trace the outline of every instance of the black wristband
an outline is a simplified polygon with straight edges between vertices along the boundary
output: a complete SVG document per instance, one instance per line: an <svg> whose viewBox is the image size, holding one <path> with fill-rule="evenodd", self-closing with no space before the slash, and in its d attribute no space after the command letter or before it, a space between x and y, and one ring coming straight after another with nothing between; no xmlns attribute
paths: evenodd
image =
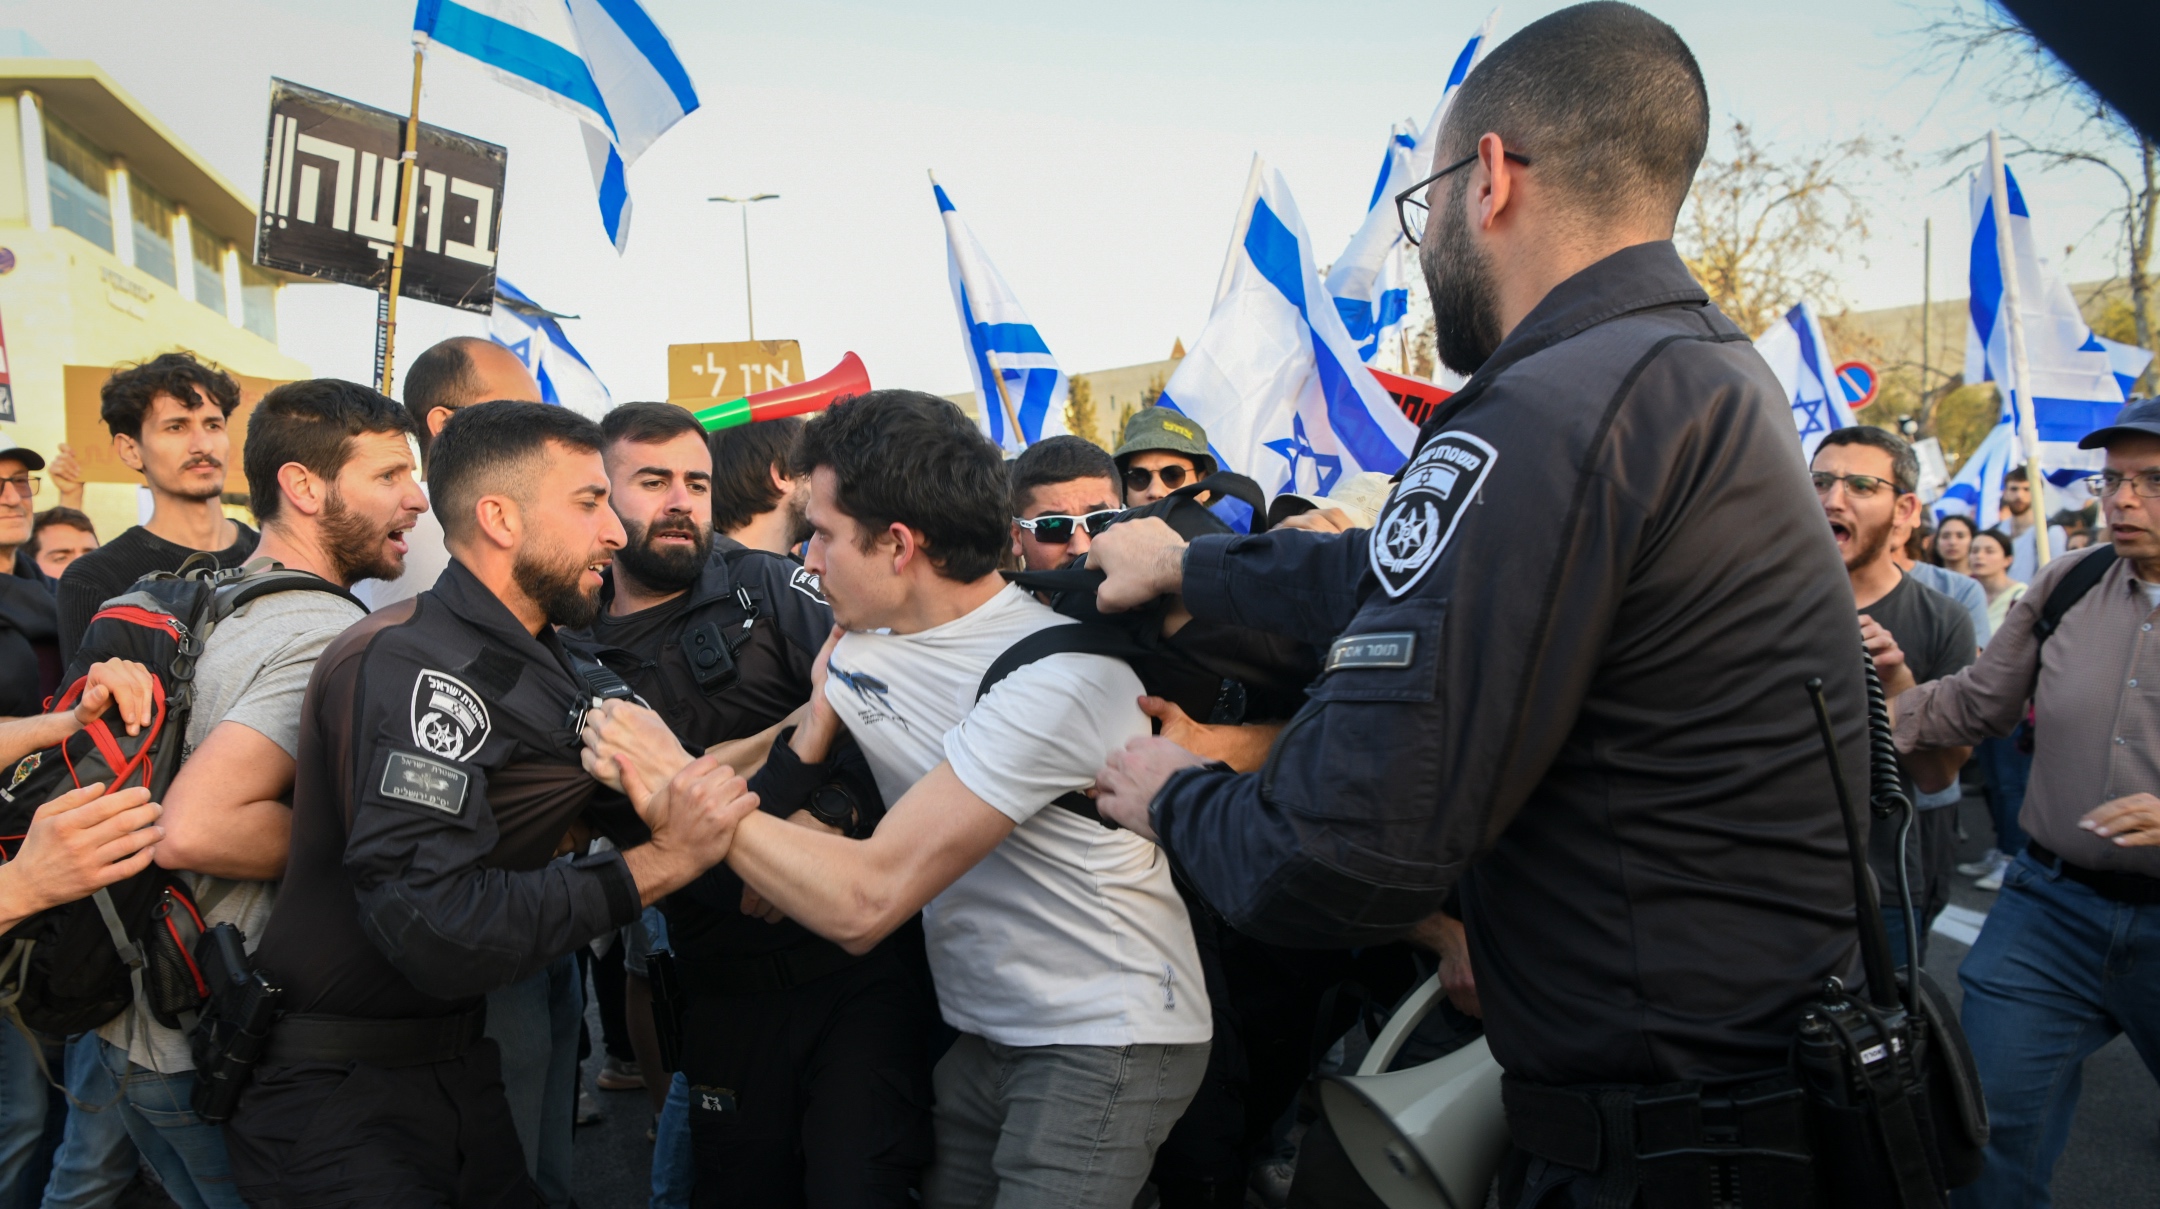
<svg viewBox="0 0 2160 1209"><path fill-rule="evenodd" d="M750 789L760 795L760 810L780 818L785 818L808 806L815 791L829 779L829 769L826 763L811 764L804 762L789 744L796 728L789 727L782 730L774 741L765 764L750 781Z"/></svg>

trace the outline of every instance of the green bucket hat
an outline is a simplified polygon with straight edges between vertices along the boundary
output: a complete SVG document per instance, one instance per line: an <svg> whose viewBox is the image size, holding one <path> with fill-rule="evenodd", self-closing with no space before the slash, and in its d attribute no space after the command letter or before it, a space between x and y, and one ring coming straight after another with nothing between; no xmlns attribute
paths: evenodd
<svg viewBox="0 0 2160 1209"><path fill-rule="evenodd" d="M1209 449L1207 434L1201 425L1184 414L1169 408L1152 406L1136 412L1127 423L1113 457L1122 472L1127 458L1141 452L1162 451L1192 457L1199 478L1216 472L1217 464Z"/></svg>

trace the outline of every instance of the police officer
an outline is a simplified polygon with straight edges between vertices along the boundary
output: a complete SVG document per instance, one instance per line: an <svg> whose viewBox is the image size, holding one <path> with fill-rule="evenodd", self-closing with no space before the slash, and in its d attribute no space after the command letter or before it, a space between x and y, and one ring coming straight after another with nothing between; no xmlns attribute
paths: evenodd
<svg viewBox="0 0 2160 1209"><path fill-rule="evenodd" d="M647 807L650 836L581 769L578 724L590 690L575 676L552 627L589 623L597 607L601 568L624 535L609 507L598 426L560 407L499 401L463 409L435 439L428 480L453 559L433 589L358 622L321 655L307 697L294 795L292 848L280 898L255 958L283 994L283 1017L227 1131L237 1182L250 1203L291 1207L364 1204L538 1205L500 1081L497 1047L482 1036L485 996L618 926L710 867L726 850L706 799L691 791L659 793ZM581 817L614 836L621 849L556 862Z"/></svg>
<svg viewBox="0 0 2160 1209"><path fill-rule="evenodd" d="M918 928L907 928L859 959L747 898L741 878L721 866L666 900L668 933L686 999L682 1028L697 1206L902 1206L930 1152L928 1039L936 1023ZM813 661L834 627L814 575L792 559L713 536L713 464L704 432L687 410L668 403L633 403L613 409L602 421L612 503L626 532L593 626L565 636L574 649L621 675L689 750L770 744L770 759L751 782L763 809L808 825L865 837L884 811L868 766L850 741L818 765L806 765L767 732L810 698Z"/></svg>
<svg viewBox="0 0 2160 1209"><path fill-rule="evenodd" d="M1101 772L1102 812L1161 841L1200 890L1237 928L1276 942L1337 946L1404 935L1456 889L1516 1151L1504 1173L1502 1203L1702 1205L1715 1179L1748 1204L1806 1204L1808 1165L1788 1141L1806 1135L1791 1099L1736 1109L1737 1084L1791 1085L1785 1069L1803 1004L1832 975L1851 975L1856 939L1846 842L1803 685L1824 680L1848 776L1865 768L1861 651L1836 549L1824 537L1783 392L1742 333L1709 302L1668 241L1707 140L1708 108L1698 65L1675 31L1634 7L1606 2L1568 8L1529 25L1473 70L1449 108L1432 175L1400 201L1435 303L1441 359L1471 379L1427 424L1374 530L1178 539L1147 521L1113 527L1094 542L1104 607L1128 607L1176 589L1194 614L1300 635L1327 649L1324 673L1256 776L1211 769L1159 738L1138 739ZM1706 1158L1738 1116L1743 1135L1780 1137L1744 1156ZM1655 1108L1631 1092L1655 1086L1673 1094Z"/></svg>

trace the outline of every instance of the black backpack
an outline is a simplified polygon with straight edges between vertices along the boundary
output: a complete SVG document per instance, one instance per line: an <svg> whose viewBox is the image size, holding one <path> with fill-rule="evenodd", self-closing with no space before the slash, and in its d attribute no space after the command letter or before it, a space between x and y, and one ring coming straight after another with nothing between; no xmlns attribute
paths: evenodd
<svg viewBox="0 0 2160 1209"><path fill-rule="evenodd" d="M39 806L82 785L103 781L111 791L143 785L160 800L187 754L184 739L193 702L194 667L216 626L240 607L265 595L292 590L322 590L353 601L350 593L313 574L282 569L220 571L211 555L195 554L176 572L154 572L109 601L93 616L49 709L72 709L85 690L90 666L109 659L128 659L150 670L154 678L152 718L137 736L129 736L110 711L58 745L21 758L0 786L0 862L14 858ZM101 1026L137 1000L167 1027L182 1027L210 991L193 955L209 902L198 903L174 874L154 865L89 897L31 916L0 937L0 1009L20 1028L67 1036Z"/></svg>
<svg viewBox="0 0 2160 1209"><path fill-rule="evenodd" d="M1123 613L1105 614L1096 609L1095 592L1104 574L1081 565L1049 572L1005 572L1007 580L1048 597L1054 610L1082 624L1051 627L1028 635L998 655L978 685L977 700L1013 671L1055 653L1088 653L1122 659L1132 667L1149 693L1174 702L1198 723L1220 724L1287 719L1305 703L1305 689L1319 673L1319 656L1310 646L1281 636L1238 626L1193 619L1168 638L1163 635L1164 602ZM1145 517L1161 518L1185 539L1236 532L1213 507L1200 504L1194 497L1207 492L1218 507L1227 498L1250 508L1254 533L1266 529L1266 502L1257 482L1223 471L1121 516L1117 523ZM1056 799L1055 805L1100 822L1093 799L1075 792Z"/></svg>

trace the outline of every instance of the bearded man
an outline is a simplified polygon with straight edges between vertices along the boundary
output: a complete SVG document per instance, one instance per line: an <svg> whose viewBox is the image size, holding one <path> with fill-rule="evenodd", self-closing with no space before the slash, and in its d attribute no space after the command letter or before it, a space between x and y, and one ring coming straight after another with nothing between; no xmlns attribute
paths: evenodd
<svg viewBox="0 0 2160 1209"><path fill-rule="evenodd" d="M591 691L573 669L553 629L589 625L598 613L603 570L626 536L610 507L598 426L558 406L493 401L459 410L431 446L427 482L453 559L432 589L370 615L322 653L301 711L291 849L279 903L255 956L285 1008L227 1133L237 1190L249 1203L293 1207L362 1203L540 1205L504 1092L497 1043L484 1035L484 998L636 918L643 907L688 882L723 857L725 834L703 796L663 791L644 803L643 827L580 768L575 727ZM618 847L558 861L581 819L613 837Z"/></svg>

